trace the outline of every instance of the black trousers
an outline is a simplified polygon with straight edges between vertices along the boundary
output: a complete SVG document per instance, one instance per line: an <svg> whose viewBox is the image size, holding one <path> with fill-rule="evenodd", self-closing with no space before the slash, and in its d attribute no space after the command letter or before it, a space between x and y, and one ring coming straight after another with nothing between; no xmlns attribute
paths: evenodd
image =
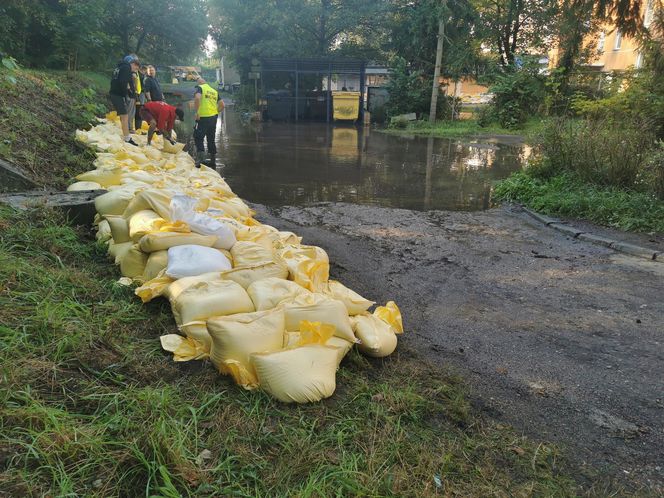
<svg viewBox="0 0 664 498"><path fill-rule="evenodd" d="M216 147L215 140L218 115L207 117L201 117L196 123L194 130L194 139L197 151L200 152L205 152L204 139L207 139L207 150L212 155L216 155Z"/></svg>

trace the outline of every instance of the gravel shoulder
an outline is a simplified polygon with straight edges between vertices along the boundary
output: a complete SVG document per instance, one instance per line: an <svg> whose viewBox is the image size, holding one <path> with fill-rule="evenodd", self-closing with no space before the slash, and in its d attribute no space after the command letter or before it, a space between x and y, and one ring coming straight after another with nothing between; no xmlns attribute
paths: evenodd
<svg viewBox="0 0 664 498"><path fill-rule="evenodd" d="M611 479L664 492L664 264L642 260L565 236L538 223L516 207L504 207L483 212L414 211L345 204L325 204L302 208L254 206L261 221L303 235L305 243L320 245L329 252L333 277L379 303L392 299L400 305L407 330L402 345L443 366L451 367L467 379L473 401L487 415L510 424L527 435L559 444L585 479Z"/></svg>

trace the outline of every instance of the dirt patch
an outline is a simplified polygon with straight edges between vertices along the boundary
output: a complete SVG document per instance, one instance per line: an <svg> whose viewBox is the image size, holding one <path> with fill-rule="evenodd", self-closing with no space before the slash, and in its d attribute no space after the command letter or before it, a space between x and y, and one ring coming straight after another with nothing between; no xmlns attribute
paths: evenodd
<svg viewBox="0 0 664 498"><path fill-rule="evenodd" d="M510 423L525 434L562 444L581 472L593 480L598 475L661 491L664 484L664 376L660 375L664 357L664 300L664 265L642 261L572 238L542 226L515 207L472 213L431 211L423 212L343 204L326 204L303 208L286 207L272 210L256 205L260 221L304 235L304 242L323 246L331 256L333 277L380 303L393 298L401 306L407 331L401 345L415 350L437 364L454 367L470 383L473 400L491 416Z"/></svg>

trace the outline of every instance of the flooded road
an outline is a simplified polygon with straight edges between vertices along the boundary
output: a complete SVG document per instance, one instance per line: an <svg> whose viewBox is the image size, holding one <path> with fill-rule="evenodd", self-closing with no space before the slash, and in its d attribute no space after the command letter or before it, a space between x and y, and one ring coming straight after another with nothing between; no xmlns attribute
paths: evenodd
<svg viewBox="0 0 664 498"><path fill-rule="evenodd" d="M243 123L239 114L228 108L219 124L217 138L217 163L221 174L239 196L250 201L270 206L303 205L326 201L373 205L420 210L485 210L491 206L492 183L521 168L531 149L517 142L500 143L496 140L409 137L389 135L369 128L320 123ZM193 119L188 115L183 131L191 130Z"/></svg>

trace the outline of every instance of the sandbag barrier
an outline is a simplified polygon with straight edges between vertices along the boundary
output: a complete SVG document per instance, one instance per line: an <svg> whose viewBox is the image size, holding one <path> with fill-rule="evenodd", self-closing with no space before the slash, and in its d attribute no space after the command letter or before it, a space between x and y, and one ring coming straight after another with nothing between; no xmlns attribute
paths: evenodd
<svg viewBox="0 0 664 498"><path fill-rule="evenodd" d="M98 151L94 170L78 175L68 190L107 189L95 202L97 239L107 245L109 257L120 267L123 283L136 286L135 293L144 303L159 297L168 298L180 334L161 336L162 347L173 354L174 361L209 359L222 375L230 375L243 389L261 389L282 402L315 402L332 395L336 387L336 372L344 356L355 346L364 354L381 358L394 352L403 327L400 312L394 301L367 311L376 304L329 277L329 257L322 248L303 244L300 236L257 222L251 209L237 197L217 171L203 166L198 170L180 143L173 147L157 135L149 147L144 136L134 137L141 147L123 143L116 113L111 113L88 131L77 130L76 138Z"/></svg>

